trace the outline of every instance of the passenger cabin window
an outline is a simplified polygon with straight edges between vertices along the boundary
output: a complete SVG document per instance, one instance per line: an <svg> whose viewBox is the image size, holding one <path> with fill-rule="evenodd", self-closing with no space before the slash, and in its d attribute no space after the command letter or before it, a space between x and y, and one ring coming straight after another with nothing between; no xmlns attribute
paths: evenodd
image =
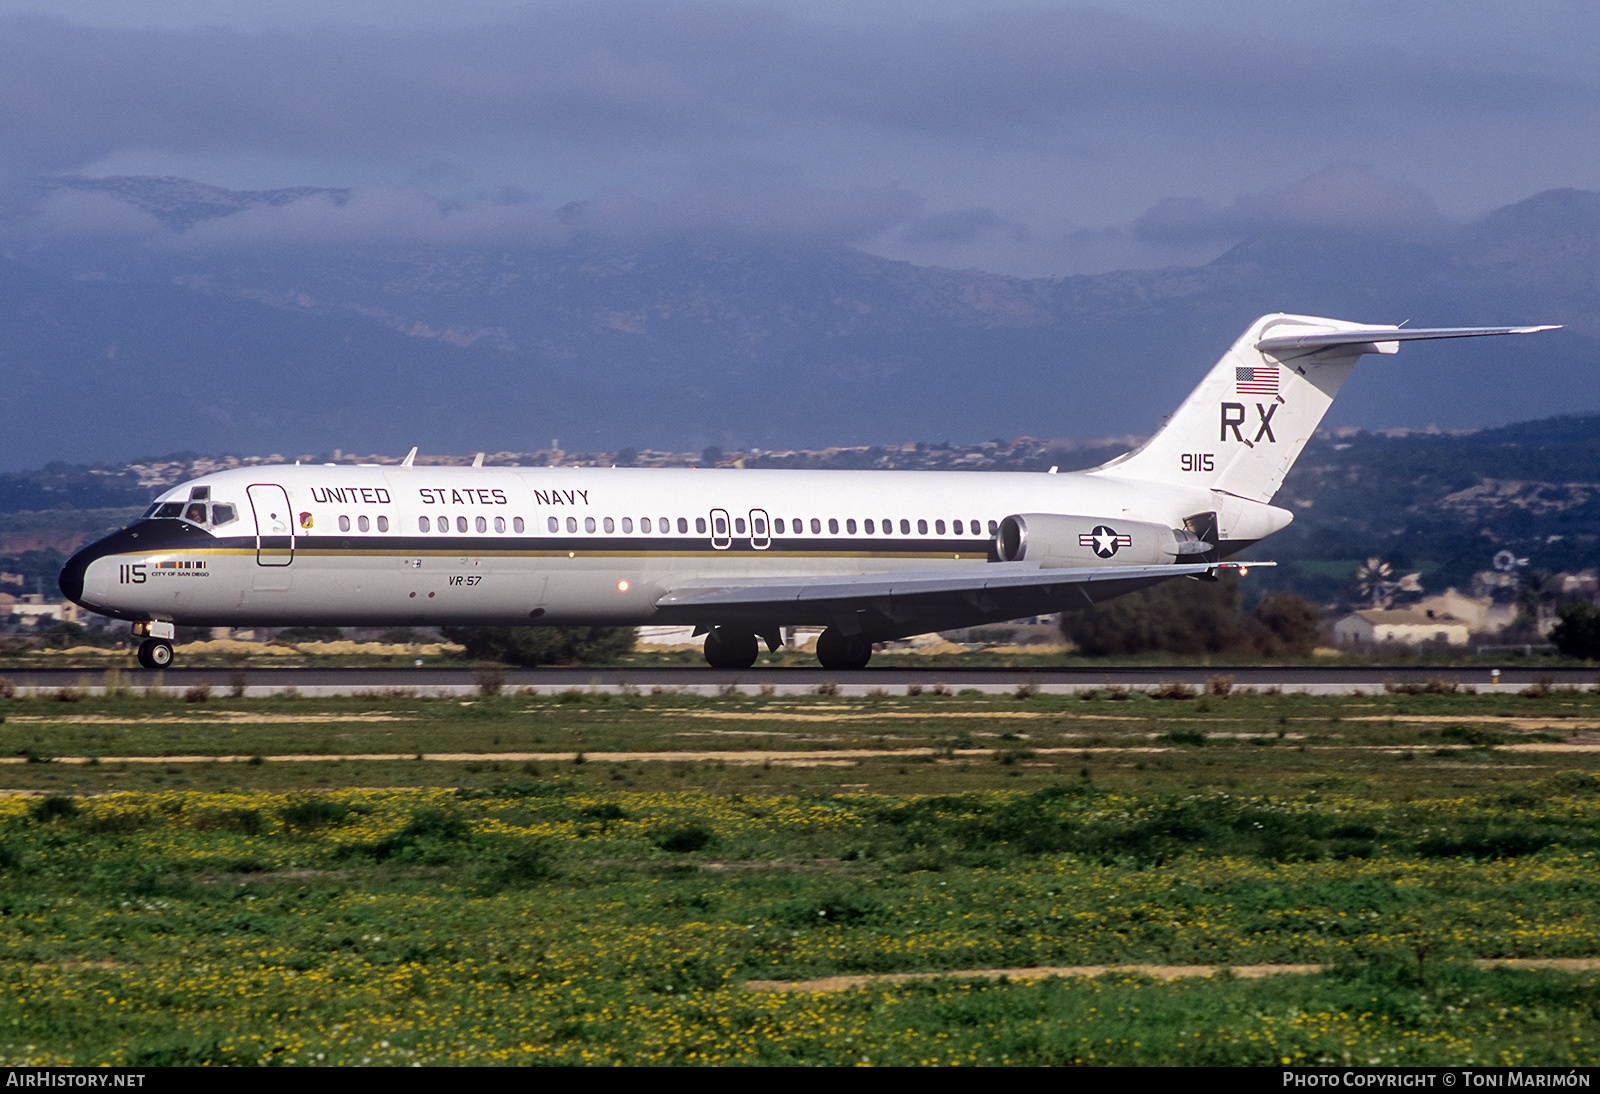
<svg viewBox="0 0 1600 1094"><path fill-rule="evenodd" d="M785 534L785 520L782 518L776 518L774 521L775 532L780 535Z"/></svg>
<svg viewBox="0 0 1600 1094"><path fill-rule="evenodd" d="M558 518L554 516L550 516L547 522L548 530L553 533L560 531Z"/></svg>
<svg viewBox="0 0 1600 1094"><path fill-rule="evenodd" d="M520 534L525 531L525 524L524 519L520 517L513 518L513 532Z"/></svg>
<svg viewBox="0 0 1600 1094"><path fill-rule="evenodd" d="M362 515L357 517L357 530L361 532L366 532L370 530L370 522L368 516Z"/></svg>
<svg viewBox="0 0 1600 1094"><path fill-rule="evenodd" d="M698 534L704 534L707 530L707 523L705 518L695 518L695 529Z"/></svg>
<svg viewBox="0 0 1600 1094"><path fill-rule="evenodd" d="M822 529L820 519L816 518L810 518L810 530L812 534L820 534Z"/></svg>
<svg viewBox="0 0 1600 1094"><path fill-rule="evenodd" d="M755 536L766 536L768 533L766 520L759 518L754 518L752 523Z"/></svg>
<svg viewBox="0 0 1600 1094"><path fill-rule="evenodd" d="M988 531L990 535L994 535L998 533L998 522L991 520L988 523Z"/></svg>
<svg viewBox="0 0 1600 1094"><path fill-rule="evenodd" d="M942 520L935 520L935 528L936 534L942 535L945 534L945 522Z"/></svg>
<svg viewBox="0 0 1600 1094"><path fill-rule="evenodd" d="M919 519L917 522L917 530L919 535L926 535L928 532L928 524L926 520Z"/></svg>
<svg viewBox="0 0 1600 1094"><path fill-rule="evenodd" d="M488 527L486 518L482 516L475 517L475 530L479 533L485 533Z"/></svg>
<svg viewBox="0 0 1600 1094"><path fill-rule="evenodd" d="M739 535L744 535L746 531L746 522L744 518L740 517L734 519L734 525L735 533Z"/></svg>
<svg viewBox="0 0 1600 1094"><path fill-rule="evenodd" d="M830 534L837 534L839 530L839 521L835 518L829 518L827 523L828 525L828 530Z"/></svg>
<svg viewBox="0 0 1600 1094"><path fill-rule="evenodd" d="M900 531L902 535L909 535L911 531L909 519L901 519L899 523L900 525Z"/></svg>
<svg viewBox="0 0 1600 1094"><path fill-rule="evenodd" d="M379 532L385 532L389 531L389 521L386 516L380 515L377 519L377 528Z"/></svg>
<svg viewBox="0 0 1600 1094"><path fill-rule="evenodd" d="M584 520L584 532L593 534L596 530L596 520L592 517L586 517Z"/></svg>
<svg viewBox="0 0 1600 1094"><path fill-rule="evenodd" d="M652 522L651 518L645 517L640 519L640 528L641 532L647 534L652 531Z"/></svg>
<svg viewBox="0 0 1600 1094"><path fill-rule="evenodd" d="M725 519L721 517L714 518L714 527L716 535L724 537L727 533L727 524Z"/></svg>
<svg viewBox="0 0 1600 1094"><path fill-rule="evenodd" d="M466 533L468 530L468 522L466 516L457 516L456 521L457 533Z"/></svg>
<svg viewBox="0 0 1600 1094"><path fill-rule="evenodd" d="M349 532L351 527L350 520L347 515L341 515L338 519L338 524L340 532Z"/></svg>
<svg viewBox="0 0 1600 1094"><path fill-rule="evenodd" d="M615 523L613 518L607 517L603 519L602 528L605 533L610 534L615 531Z"/></svg>
<svg viewBox="0 0 1600 1094"><path fill-rule="evenodd" d="M431 531L431 524L429 516L421 516L418 520L419 531L423 532L427 532Z"/></svg>
<svg viewBox="0 0 1600 1094"><path fill-rule="evenodd" d="M566 531L569 533L577 533L577 521L575 517L566 517Z"/></svg>
<svg viewBox="0 0 1600 1094"><path fill-rule="evenodd" d="M846 530L848 534L854 535L857 531L857 522L853 519L847 519L846 524Z"/></svg>
<svg viewBox="0 0 1600 1094"><path fill-rule="evenodd" d="M874 522L871 518L864 520L863 529L866 534L870 535L875 533L875 527Z"/></svg>
<svg viewBox="0 0 1600 1094"><path fill-rule="evenodd" d="M623 534L631 534L634 530L632 518L623 517L621 521L621 526Z"/></svg>
<svg viewBox="0 0 1600 1094"><path fill-rule="evenodd" d="M688 522L686 518L681 517L677 519L677 529L680 534L688 534ZM703 527L703 520L702 522L702 529Z"/></svg>
<svg viewBox="0 0 1600 1094"><path fill-rule="evenodd" d="M498 516L494 518L494 529L496 533L504 533L506 530L506 523L505 518Z"/></svg>

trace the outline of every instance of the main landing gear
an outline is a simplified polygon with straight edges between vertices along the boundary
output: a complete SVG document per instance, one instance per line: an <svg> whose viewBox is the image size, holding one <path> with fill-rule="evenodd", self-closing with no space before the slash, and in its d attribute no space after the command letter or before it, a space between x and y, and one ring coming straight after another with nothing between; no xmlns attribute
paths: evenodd
<svg viewBox="0 0 1600 1094"><path fill-rule="evenodd" d="M707 633L704 648L705 659L711 667L721 669L746 669L752 666L757 658L759 650L757 638L754 633L727 627L715 627Z"/></svg>
<svg viewBox="0 0 1600 1094"><path fill-rule="evenodd" d="M748 669L755 663L759 650L757 636L752 632L731 627L715 627L707 633L704 646L704 657L711 667L721 669ZM817 656L822 668L841 670L865 668L873 653L871 640L861 634L846 636L836 628L830 626L817 639Z"/></svg>
<svg viewBox="0 0 1600 1094"><path fill-rule="evenodd" d="M846 636L835 627L829 627L818 637L816 654L822 667L830 669L863 669L868 663L872 654L872 643L866 636L859 634Z"/></svg>
<svg viewBox="0 0 1600 1094"><path fill-rule="evenodd" d="M172 643L162 639L150 638L141 643L137 652L137 657L141 666L150 669L163 669L169 666L173 659L174 653Z"/></svg>

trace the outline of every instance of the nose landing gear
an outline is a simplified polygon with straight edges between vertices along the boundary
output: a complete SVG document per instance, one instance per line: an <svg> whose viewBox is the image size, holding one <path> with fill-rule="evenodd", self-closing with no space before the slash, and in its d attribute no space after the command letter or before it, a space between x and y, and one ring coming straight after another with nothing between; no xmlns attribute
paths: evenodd
<svg viewBox="0 0 1600 1094"><path fill-rule="evenodd" d="M150 638L141 643L137 652L137 657L141 666L150 669L164 669L171 664L174 654L172 644L164 639Z"/></svg>
<svg viewBox="0 0 1600 1094"><path fill-rule="evenodd" d="M174 655L172 642L175 637L175 627L173 623L161 621L135 622L132 627L134 637L144 637L137 650L137 658L141 666L151 669L164 669L172 663Z"/></svg>

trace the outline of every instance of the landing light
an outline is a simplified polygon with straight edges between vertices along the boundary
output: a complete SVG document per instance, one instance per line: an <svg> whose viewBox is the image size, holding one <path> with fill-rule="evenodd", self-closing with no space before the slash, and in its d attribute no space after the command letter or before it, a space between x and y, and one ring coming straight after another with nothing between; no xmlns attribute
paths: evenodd
<svg viewBox="0 0 1600 1094"><path fill-rule="evenodd" d="M627 592L629 588L629 582L625 580L617 582L617 588L619 592Z"/></svg>
<svg viewBox="0 0 1600 1094"><path fill-rule="evenodd" d="M1248 568L1241 566L1239 570L1239 573L1241 577L1248 575Z"/></svg>

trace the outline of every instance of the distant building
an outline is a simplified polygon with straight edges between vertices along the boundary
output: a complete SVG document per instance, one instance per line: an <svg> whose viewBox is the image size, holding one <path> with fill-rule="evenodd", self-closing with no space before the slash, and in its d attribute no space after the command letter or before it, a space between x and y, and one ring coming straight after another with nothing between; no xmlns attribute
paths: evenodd
<svg viewBox="0 0 1600 1094"><path fill-rule="evenodd" d="M1490 596L1476 597L1463 594L1452 587L1439 594L1424 598L1408 606L1412 610L1439 616L1452 616L1465 622L1473 634L1496 634L1511 624L1516 616L1516 607L1510 603L1497 604Z"/></svg>
<svg viewBox="0 0 1600 1094"><path fill-rule="evenodd" d="M1401 609L1368 609L1355 612L1338 621L1334 627L1335 642L1344 645L1368 645L1382 643L1417 645L1431 641L1440 641L1450 645L1466 645L1472 629L1467 621L1445 612L1412 606Z"/></svg>
<svg viewBox="0 0 1600 1094"><path fill-rule="evenodd" d="M5 615L19 616L23 622L38 625L49 625L44 621L61 622L79 622L80 611L78 605L69 601L45 601L41 595L31 594L18 599L6 596L7 603L0 610Z"/></svg>

